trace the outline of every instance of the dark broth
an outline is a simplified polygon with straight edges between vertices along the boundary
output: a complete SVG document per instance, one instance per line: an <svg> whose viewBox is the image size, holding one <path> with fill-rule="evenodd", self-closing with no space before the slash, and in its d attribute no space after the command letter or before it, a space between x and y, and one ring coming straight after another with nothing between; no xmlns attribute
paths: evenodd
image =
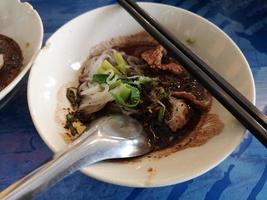
<svg viewBox="0 0 267 200"><path fill-rule="evenodd" d="M153 106L152 109L157 110L157 107L152 104L151 100L150 93L153 88L149 86L143 86L141 90L142 101L137 107L138 113L130 115L141 123L148 134L153 145L155 150L162 149L170 146L176 143L180 140L184 138L188 133L192 132L198 123L203 113L202 111L196 108L188 101L186 102L189 107L189 120L187 124L181 129L173 133L170 128L164 123L158 121L158 112L152 112L151 114L149 107ZM202 99L204 94L204 88L191 76L185 71L180 75L175 75L171 73L166 71L162 72L161 70L144 67L142 70L145 75L151 77L158 77L160 81L157 87L161 87L168 92L172 90L179 91L189 91L196 96L197 99ZM74 113L79 120L85 124L89 123L93 120L104 115L110 114L116 112L120 112L120 109L114 111L114 103L108 103L104 108L99 111L88 116L82 115L84 114L78 112ZM134 44L136 45L121 47L115 47L118 51L122 51L129 55L135 56L141 58L141 53L152 48L155 48L155 45ZM166 115L169 115L168 111L171 111L171 106L167 98L161 101L167 106L167 111ZM172 58L167 55L164 56L163 61L167 62Z"/></svg>
<svg viewBox="0 0 267 200"><path fill-rule="evenodd" d="M2 90L17 76L21 69L23 64L23 57L22 52L18 44L12 39L6 36L0 34L0 53L3 57L4 64L3 65L0 69L0 91Z"/></svg>

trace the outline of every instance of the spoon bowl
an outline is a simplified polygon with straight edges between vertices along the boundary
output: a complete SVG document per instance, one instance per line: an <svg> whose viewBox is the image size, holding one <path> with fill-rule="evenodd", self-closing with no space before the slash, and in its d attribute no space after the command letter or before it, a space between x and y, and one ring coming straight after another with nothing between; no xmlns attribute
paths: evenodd
<svg viewBox="0 0 267 200"><path fill-rule="evenodd" d="M37 169L25 177L10 186L0 193L0 199L6 200L17 199L30 199L54 184L81 168L100 161L110 159L127 158L139 156L149 153L152 149L152 147L147 136L142 127L137 121L128 116L120 115L107 115L94 121L83 134L83 135L73 142L64 150L56 154L53 159Z"/></svg>
<svg viewBox="0 0 267 200"><path fill-rule="evenodd" d="M90 127L91 130L93 125L98 130L98 134L101 134L102 139L106 141L109 140L109 142L115 142L120 143L120 148L115 152L114 150L110 156L110 157L114 156L114 158L127 158L134 157L146 154L152 150L152 146L150 144L149 140L140 123L128 116L124 115L111 115L99 119L93 123Z"/></svg>

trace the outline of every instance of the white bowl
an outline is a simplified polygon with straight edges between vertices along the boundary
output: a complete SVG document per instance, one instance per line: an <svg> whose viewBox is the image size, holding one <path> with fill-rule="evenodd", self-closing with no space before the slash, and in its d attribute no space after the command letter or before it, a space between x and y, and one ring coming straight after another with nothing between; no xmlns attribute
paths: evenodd
<svg viewBox="0 0 267 200"><path fill-rule="evenodd" d="M28 88L28 101L31 115L38 132L49 147L55 152L67 147L61 135L65 131L57 121L56 117L58 103L67 105L67 100L63 98L59 100L58 95L63 92L62 87L75 79L80 65L88 55L90 48L101 42L117 36L132 34L143 30L134 19L118 5L112 5L88 12L72 20L57 31L47 42L46 46L40 53L30 73ZM240 142L246 130L215 100L212 107L212 113L218 113L225 125L224 130L203 146L182 150L160 159L147 158L137 162L121 163L104 162L82 169L84 173L92 177L111 183L128 186L141 187L151 187L167 185L185 181L203 174L217 165L229 155ZM229 37L216 26L199 16L182 9L160 4L148 3L141 3L140 5L172 32L183 42L189 37L193 38L196 42L190 47L203 58L247 97L254 102L255 98L253 78L248 63L239 49Z"/></svg>
<svg viewBox="0 0 267 200"><path fill-rule="evenodd" d="M23 63L23 67L21 71L13 81L3 89L0 93L0 101L3 106L3 99L19 82L25 75L30 68L37 54L41 47L43 38L43 27L41 19L37 12L32 7L29 3L23 3L18 0L0 0L0 33L9 37L15 40L19 45L22 51L24 59Z"/></svg>

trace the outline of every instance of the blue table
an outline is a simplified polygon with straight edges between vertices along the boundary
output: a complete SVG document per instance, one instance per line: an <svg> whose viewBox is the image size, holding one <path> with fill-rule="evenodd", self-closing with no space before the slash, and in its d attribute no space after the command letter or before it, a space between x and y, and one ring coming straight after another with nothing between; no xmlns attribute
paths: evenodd
<svg viewBox="0 0 267 200"><path fill-rule="evenodd" d="M247 199L267 199L267 150L248 132L241 145L227 159L214 169L199 177L181 184L160 188L142 189L117 186L95 180L78 172L65 179L38 198L39 200L82 199L125 199L129 200L138 199L199 199L207 199L211 200L222 199L240 200ZM250 64L255 80L257 92L257 106L267 114L267 2L251 0L208 0L204 1L198 0L154 0L153 2L163 3L181 7L196 13L208 19L224 30L240 47ZM0 190L26 174L51 157L52 153L40 138L34 127L28 109L26 91L28 81L24 81L21 89L14 98L5 108L0 111ZM28 0L39 12L43 20L45 31L45 40L63 24L84 12L102 6L115 3L115 0Z"/></svg>

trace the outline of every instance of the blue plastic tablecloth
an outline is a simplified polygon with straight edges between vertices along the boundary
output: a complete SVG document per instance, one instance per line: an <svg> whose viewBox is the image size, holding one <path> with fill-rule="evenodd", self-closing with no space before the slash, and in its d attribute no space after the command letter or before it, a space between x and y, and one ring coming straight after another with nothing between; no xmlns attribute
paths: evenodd
<svg viewBox="0 0 267 200"><path fill-rule="evenodd" d="M79 172L68 177L37 198L38 200L99 199L117 199L121 200L148 199L165 199L169 200L178 199L195 199L199 200L206 199L211 200L222 199L231 200L256 199L263 200L267 199L267 150L248 132L242 143L228 158L215 168L201 176L181 184L166 187L145 189L139 188L130 188L108 184L88 177ZM257 105L259 109L267 111L267 1L246 0L155 0L151 2L168 4L184 8L200 15L214 23L226 32L238 45L248 60L252 70L256 85ZM52 156L52 153L41 139L34 127L28 110L26 93L28 80L24 80L22 87L13 100L4 108L0 112L0 190L31 171ZM45 30L45 40L62 25L71 19L89 10L106 5L115 3L115 0L28 0L41 15Z"/></svg>

